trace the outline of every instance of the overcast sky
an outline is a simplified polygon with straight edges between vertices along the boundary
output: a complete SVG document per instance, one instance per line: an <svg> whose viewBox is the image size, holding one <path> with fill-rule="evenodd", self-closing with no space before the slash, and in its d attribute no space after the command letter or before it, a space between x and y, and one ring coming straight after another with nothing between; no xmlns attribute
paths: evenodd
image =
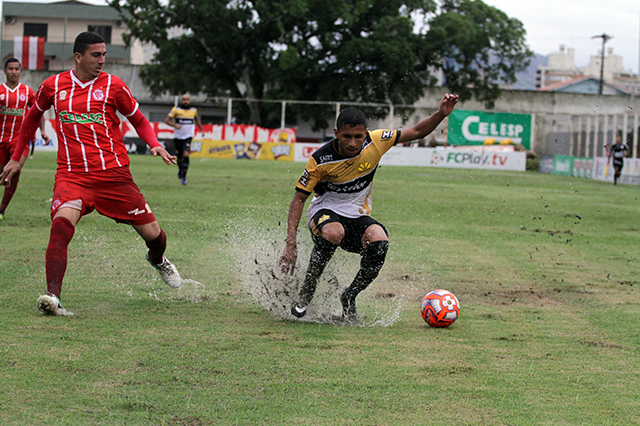
<svg viewBox="0 0 640 426"><path fill-rule="evenodd" d="M534 52L544 55L558 51L561 44L575 49L576 67L582 67L587 65L591 56L598 55L602 45L602 38L591 38L604 33L614 37L606 43L606 48L613 48L614 53L623 57L623 66L637 74L639 69L640 33L640 0L483 0L484 2L505 12L509 17L516 18L522 22L527 32L527 43ZM80 0L90 3L105 5L105 0ZM21 0L28 2L33 0ZM48 2L53 0L43 0Z"/></svg>
<svg viewBox="0 0 640 426"><path fill-rule="evenodd" d="M569 48L575 48L576 67L586 66L591 56L598 55L602 45L602 38L592 39L593 36L605 33L614 37L606 42L606 49L613 48L613 53L623 57L623 66L637 74L640 45L640 1L636 0L483 0L484 2L501 10L512 18L516 18L522 22L527 32L527 43L534 52L544 55L558 51L561 44Z"/></svg>

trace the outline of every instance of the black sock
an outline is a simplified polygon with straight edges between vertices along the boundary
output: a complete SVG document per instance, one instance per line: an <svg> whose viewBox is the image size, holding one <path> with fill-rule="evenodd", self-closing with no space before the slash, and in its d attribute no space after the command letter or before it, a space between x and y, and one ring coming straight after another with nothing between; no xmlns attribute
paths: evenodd
<svg viewBox="0 0 640 426"><path fill-rule="evenodd" d="M305 306L311 301L315 292L318 279L324 270L329 261L337 249L338 245L331 242L321 237L317 238L311 254L309 264L303 284L299 294L301 303Z"/></svg>
<svg viewBox="0 0 640 426"><path fill-rule="evenodd" d="M356 296L367 287L378 275L384 263L388 249L389 241L374 241L363 251L361 260L360 269L350 286L344 291L341 297L341 301L344 307L348 306L355 305Z"/></svg>

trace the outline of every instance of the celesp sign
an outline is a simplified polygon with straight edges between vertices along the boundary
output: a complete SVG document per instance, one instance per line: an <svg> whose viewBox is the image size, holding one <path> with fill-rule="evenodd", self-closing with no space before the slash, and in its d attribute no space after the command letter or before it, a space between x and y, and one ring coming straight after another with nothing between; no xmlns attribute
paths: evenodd
<svg viewBox="0 0 640 426"><path fill-rule="evenodd" d="M507 139L511 140L515 144L521 144L527 149L531 149L531 140L532 118L531 114L493 113L488 113L477 111L454 110L449 116L448 127L448 144L453 145L483 145L487 139L494 139L497 144Z"/></svg>

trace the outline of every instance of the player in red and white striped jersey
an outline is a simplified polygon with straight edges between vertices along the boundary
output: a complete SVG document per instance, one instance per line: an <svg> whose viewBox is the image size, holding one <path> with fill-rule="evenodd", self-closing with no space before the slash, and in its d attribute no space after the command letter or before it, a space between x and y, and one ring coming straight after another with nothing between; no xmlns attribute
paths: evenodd
<svg viewBox="0 0 640 426"><path fill-rule="evenodd" d="M33 106L35 99L35 95L32 89L24 84L20 83L21 65L18 59L10 58L5 61L4 70L6 77L6 82L0 86L0 170L6 164L14 153L24 116L29 108ZM16 191L19 179L19 172L13 178L10 185L5 186L3 197L0 203L0 222L4 217L4 213ZM44 121L41 121L40 129L46 145L50 140L44 131ZM28 147L20 159L22 165L26 160L28 153Z"/></svg>
<svg viewBox="0 0 640 426"><path fill-rule="evenodd" d="M149 249L147 259L159 272L164 281L171 287L180 287L181 279L174 265L165 258L166 237L130 174L127 152L120 133L120 122L116 111L127 117L142 140L148 144L153 155L161 157L166 164L175 164L175 159L158 142L150 124L138 108L138 104L125 84L117 77L100 71L105 61L106 47L103 38L96 33L85 32L78 35L74 43L75 69L52 76L44 81L37 92L35 104L25 118L20 134L17 151L24 149L33 135L43 113L53 106L56 117L55 127L58 139L57 169L51 210L52 222L50 238L46 253L47 294L38 298L37 306L43 313L51 315L67 315L72 314L60 306L60 294L67 263L67 248L80 218L94 210L121 223L128 223L141 235ZM15 153L0 175L0 180L8 182L19 169L19 155Z"/></svg>

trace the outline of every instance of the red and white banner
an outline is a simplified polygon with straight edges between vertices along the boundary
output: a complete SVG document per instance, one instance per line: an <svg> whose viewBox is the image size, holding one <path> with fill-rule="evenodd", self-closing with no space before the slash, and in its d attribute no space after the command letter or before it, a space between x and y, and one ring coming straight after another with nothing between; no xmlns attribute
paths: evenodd
<svg viewBox="0 0 640 426"><path fill-rule="evenodd" d="M32 37L14 36L14 55L21 63L22 69L31 70L44 70L44 63L45 41L44 37Z"/></svg>

